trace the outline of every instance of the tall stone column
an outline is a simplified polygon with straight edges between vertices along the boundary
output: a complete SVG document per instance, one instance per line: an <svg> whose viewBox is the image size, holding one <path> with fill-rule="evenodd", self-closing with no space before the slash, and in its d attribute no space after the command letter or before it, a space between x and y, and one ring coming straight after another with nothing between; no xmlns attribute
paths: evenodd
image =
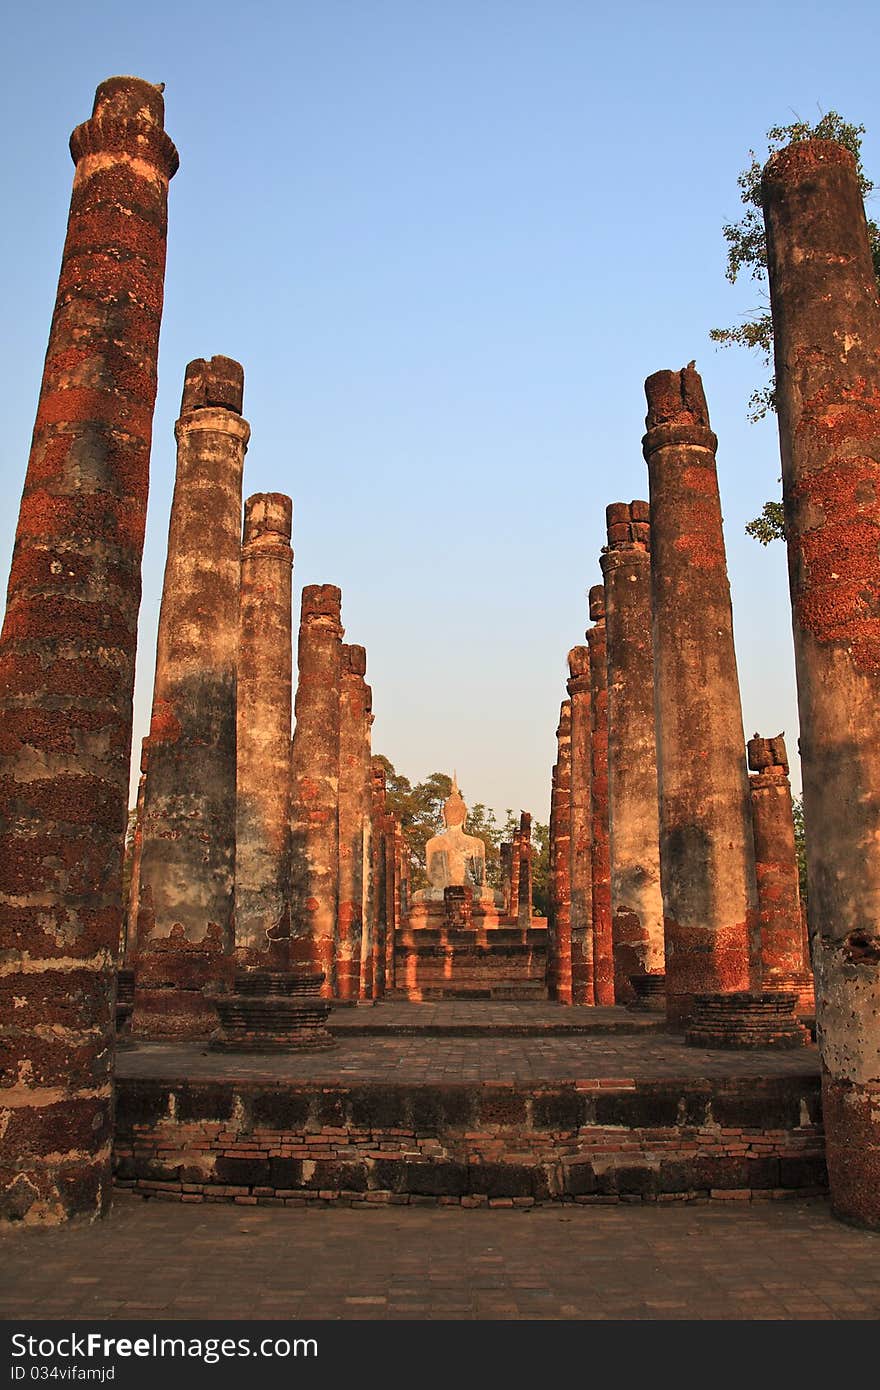
<svg viewBox="0 0 880 1390"><path fill-rule="evenodd" d="M594 1005L592 902L592 812L591 807L592 749L590 670L589 647L577 646L568 653L570 676L567 687L571 707L570 890L570 917L572 972L572 1003Z"/></svg>
<svg viewBox="0 0 880 1390"><path fill-rule="evenodd" d="M8 1082L0 1093L0 1218L49 1225L77 1216L96 1217L109 1207L115 976L121 932L123 851L126 829L135 649L166 244L168 183L178 167L177 152L163 128L162 88L133 77L114 77L98 86L91 118L73 132L69 144L75 167L67 233L14 547L0 650L0 803L0 1036Z"/></svg>
<svg viewBox="0 0 880 1390"><path fill-rule="evenodd" d="M511 881L513 854L513 841L509 842L502 842L499 846L500 869L501 879L501 891L503 903L503 913L508 917L516 915L516 904L513 903L511 889Z"/></svg>
<svg viewBox="0 0 880 1390"><path fill-rule="evenodd" d="M520 928L527 929L532 925L532 906L533 888L531 832L531 814L523 811L520 816L520 824L518 832L518 846L516 883L517 923Z"/></svg>
<svg viewBox="0 0 880 1390"><path fill-rule="evenodd" d="M385 995L386 973L387 905L385 838L386 806L386 775L380 759L372 759L372 846L374 921L372 961L372 998L379 999Z"/></svg>
<svg viewBox="0 0 880 1390"><path fill-rule="evenodd" d="M863 206L852 155L832 142L806 141L779 151L766 166L762 183L773 321L783 485L800 720L804 813L809 832L807 846L808 900L823 1078L823 1111L832 1202L837 1214L870 1227L880 1227L880 690L880 310Z"/></svg>
<svg viewBox="0 0 880 1390"><path fill-rule="evenodd" d="M290 758L292 703L292 500L281 493L253 494L245 503L241 569L237 702L237 793L235 871L235 957L239 964L265 965L269 931L285 930L289 914Z"/></svg>
<svg viewBox="0 0 880 1390"><path fill-rule="evenodd" d="M757 898L750 803L730 598L715 461L717 438L711 430L701 379L692 364L680 371L660 371L646 379L647 429L643 444L650 482L656 726L660 823L660 858L666 956L667 1016L675 1028L686 1025L696 993L731 993L750 988L750 957L756 956Z"/></svg>
<svg viewBox="0 0 880 1390"><path fill-rule="evenodd" d="M600 559L604 578L608 679L608 749L609 845L615 1002L633 1002L635 995L630 976L664 973L664 937L660 869L657 770L654 707L654 676L651 619L651 573L649 504L643 501L611 504L606 510L608 544Z"/></svg>
<svg viewBox="0 0 880 1390"><path fill-rule="evenodd" d="M365 685L365 707L362 752L363 839L362 844L362 931L360 953L360 967L359 998L364 1001L372 1001L374 997L374 967L376 920L376 907L374 873L375 869L375 857L373 847L373 775L371 745L371 731L374 718L372 711L372 691L370 685Z"/></svg>
<svg viewBox="0 0 880 1390"><path fill-rule="evenodd" d="M338 801L339 797L340 702L342 659L341 590L334 585L310 585L303 588L298 650L298 681L295 704L296 721L292 752L291 865L291 960L324 973L323 997L334 998L337 987L336 969L339 855Z"/></svg>
<svg viewBox="0 0 880 1390"><path fill-rule="evenodd" d="M337 996L340 1002L354 1002L360 993L361 955L364 926L364 841L371 810L371 778L369 732L369 688L365 682L366 652L362 646L343 644L340 698L339 807L339 888L337 963Z"/></svg>
<svg viewBox="0 0 880 1390"><path fill-rule="evenodd" d="M572 1001L571 910L570 886L571 848L571 701L566 700L561 703L559 724L557 730L557 756L555 786L553 875L554 881L555 925L553 947L555 965L553 973L554 996L558 1003L569 1005Z"/></svg>
<svg viewBox="0 0 880 1390"><path fill-rule="evenodd" d="M135 815L135 824L132 848L128 898L126 906L125 941L124 945L123 964L125 969L134 969L137 952L137 930L140 896L140 877L143 842L143 829L147 758L149 739L143 738L141 745L140 770Z"/></svg>
<svg viewBox="0 0 880 1390"><path fill-rule="evenodd" d="M519 884L522 855L521 832L520 828L516 828L513 833L511 851L510 912L518 921L519 913Z"/></svg>
<svg viewBox="0 0 880 1390"><path fill-rule="evenodd" d="M384 843L385 917L386 926L385 941L384 982L386 992L393 990L396 983L396 961L395 954L399 923L399 885L396 837L396 817L393 812L386 815L384 819Z"/></svg>
<svg viewBox="0 0 880 1390"><path fill-rule="evenodd" d="M589 615L593 625L586 633L590 657L591 706L591 753L592 891L594 997L596 1006L609 1006L615 1004L611 911L609 840L608 780L607 661L604 586L596 585L589 589Z"/></svg>
<svg viewBox="0 0 880 1390"><path fill-rule="evenodd" d="M551 788L548 830L548 903L547 926L547 950L545 972L545 980L548 999L556 1000L557 980L556 920L558 913L558 883L556 875L556 827L559 795L557 786L558 772L555 763L551 770Z"/></svg>
<svg viewBox="0 0 880 1390"><path fill-rule="evenodd" d="M748 761L752 774L750 781L760 922L760 990L792 990L798 994L800 1006L810 1010L813 1006L812 977L803 950L803 932L799 877L787 754L783 735L768 739L755 735L748 743Z"/></svg>
<svg viewBox="0 0 880 1390"><path fill-rule="evenodd" d="M209 991L228 986L232 970L236 800L236 694L241 553L242 471L250 430L242 415L244 369L229 357L191 361L186 370L180 417L176 423L177 467L160 613L145 792L133 1033L152 1036L203 1037L211 1033L218 1022Z"/></svg>

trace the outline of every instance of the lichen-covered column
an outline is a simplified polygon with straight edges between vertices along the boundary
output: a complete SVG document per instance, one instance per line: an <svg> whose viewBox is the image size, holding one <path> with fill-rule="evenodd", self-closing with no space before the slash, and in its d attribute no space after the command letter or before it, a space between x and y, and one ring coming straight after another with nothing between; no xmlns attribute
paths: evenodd
<svg viewBox="0 0 880 1390"><path fill-rule="evenodd" d="M554 996L558 1003L568 1005L572 1003L571 909L570 886L571 855L571 703L567 698L560 706L560 718L557 730L557 757L555 787L556 801L554 820L554 878L555 922L554 945Z"/></svg>
<svg viewBox="0 0 880 1390"><path fill-rule="evenodd" d="M855 164L849 152L831 142L805 141L780 150L767 164L762 182L775 347L776 382L800 720L800 746L807 839L808 898L823 1079L823 1113L833 1209L840 1215L870 1227L880 1227L880 305Z"/></svg>
<svg viewBox="0 0 880 1390"><path fill-rule="evenodd" d="M596 1006L609 1006L615 1004L609 856L607 674L605 603L603 584L589 589L589 615L593 625L586 633L590 659L591 715L591 844L594 998Z"/></svg>
<svg viewBox="0 0 880 1390"><path fill-rule="evenodd" d="M636 996L629 977L664 972L663 908L660 881L659 833L651 608L651 574L649 506L645 501L609 504L606 513L608 543L600 558L604 579L608 678L608 747L609 846L615 999L618 1004L632 1002Z"/></svg>
<svg viewBox="0 0 880 1390"><path fill-rule="evenodd" d="M292 500L281 493L260 493L245 501L242 549L237 698L237 790L235 872L235 960L240 964L265 965L269 930L279 930L289 910L289 836L290 832L289 775L292 704Z"/></svg>
<svg viewBox="0 0 880 1390"><path fill-rule="evenodd" d="M218 1021L208 993L230 983L234 943L234 884L236 800L236 685L241 557L242 471L250 430L242 415L244 377L241 365L226 357L191 361L186 370L180 417L176 423L177 465L160 613L145 792L133 1032L151 1036L201 1037L210 1034Z"/></svg>
<svg viewBox="0 0 880 1390"><path fill-rule="evenodd" d="M0 1096L0 1218L46 1225L101 1214L109 1205L115 974L121 937L122 875L132 729L132 696L151 437L165 264L168 184L177 168L177 152L163 128L162 88L133 77L114 77L98 86L91 118L73 132L69 146L76 167L67 232L14 548L0 648L0 803L0 1035L5 1073Z"/></svg>
<svg viewBox="0 0 880 1390"><path fill-rule="evenodd" d="M365 702L362 747L362 808L363 826L361 879L362 883L362 931L360 951L360 976L358 993L360 1000L369 1001L374 998L374 946L376 911L374 874L375 860L373 848L373 773L371 747L371 731L374 718L372 711L372 689L366 683L364 687Z"/></svg>
<svg viewBox="0 0 880 1390"><path fill-rule="evenodd" d="M291 961L324 973L322 997L333 998L337 989L336 970L339 851L338 799L339 795L340 700L342 657L341 589L327 584L306 586L303 590L298 649L298 680L295 704L295 729L292 754L291 859Z"/></svg>
<svg viewBox="0 0 880 1390"><path fill-rule="evenodd" d="M798 994L800 1007L809 1009L813 1007L812 977L803 953L803 933L799 875L787 754L783 736L762 739L757 734L748 742L748 763L753 775L749 779L753 818L760 925L760 990L792 990Z"/></svg>
<svg viewBox="0 0 880 1390"><path fill-rule="evenodd" d="M384 767L377 757L372 762L372 792L371 839L374 917L372 961L372 998L379 999L385 995L386 974L387 902L385 845L386 799L386 775Z"/></svg>
<svg viewBox="0 0 880 1390"><path fill-rule="evenodd" d="M589 647L577 645L568 654L570 676L567 686L571 709L570 880L570 916L573 1004L594 1005L592 906L591 817L592 748L590 670Z"/></svg>
<svg viewBox="0 0 880 1390"><path fill-rule="evenodd" d="M739 992L750 988L750 959L756 958L757 896L747 767L715 456L717 440L711 429L701 379L692 364L680 371L660 371L646 379L647 429L643 444L650 482L656 728L660 824L660 856L666 960L667 1017L675 1028L687 1024L694 994Z"/></svg>
<svg viewBox="0 0 880 1390"><path fill-rule="evenodd" d="M364 924L364 835L369 820L371 778L369 740L369 688L365 683L366 653L363 646L343 644L340 696L339 789L338 807L339 831L338 935L336 960L338 1001L349 1003L355 1001L360 991L361 955Z"/></svg>
<svg viewBox="0 0 880 1390"><path fill-rule="evenodd" d="M518 927L525 929L531 928L532 918L533 878L532 873L531 813L521 811L520 824L517 835L516 909Z"/></svg>

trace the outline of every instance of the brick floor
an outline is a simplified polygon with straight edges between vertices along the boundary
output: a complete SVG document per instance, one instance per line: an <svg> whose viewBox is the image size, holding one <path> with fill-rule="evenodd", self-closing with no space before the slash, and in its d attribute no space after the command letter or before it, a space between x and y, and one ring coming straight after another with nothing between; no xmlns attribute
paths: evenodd
<svg viewBox="0 0 880 1390"><path fill-rule="evenodd" d="M195 1207L149 1202L122 1193L109 1221L59 1230L10 1232L0 1245L0 1316L83 1320L91 1318L332 1319L737 1319L877 1319L880 1315L880 1236L839 1224L823 1200L673 1207L583 1207L477 1210L380 1207L362 1210Z"/></svg>

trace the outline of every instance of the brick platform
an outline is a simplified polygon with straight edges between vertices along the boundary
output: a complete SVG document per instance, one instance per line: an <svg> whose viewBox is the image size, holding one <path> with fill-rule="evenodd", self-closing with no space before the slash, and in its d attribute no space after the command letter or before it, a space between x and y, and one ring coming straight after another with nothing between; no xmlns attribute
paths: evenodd
<svg viewBox="0 0 880 1390"><path fill-rule="evenodd" d="M232 1201L247 1205L323 1203L372 1204L393 1201L504 1205L567 1201L596 1202L766 1195L824 1190L825 1178L817 1055L811 1046L789 1053L720 1054L686 1046L680 1038L651 1029L643 1036L605 1034L537 1037L505 1033L503 1023L477 1037L387 1030L387 1037L345 1036L334 1054L234 1057L171 1044L143 1045L118 1057L116 1180L146 1195L189 1202Z"/></svg>

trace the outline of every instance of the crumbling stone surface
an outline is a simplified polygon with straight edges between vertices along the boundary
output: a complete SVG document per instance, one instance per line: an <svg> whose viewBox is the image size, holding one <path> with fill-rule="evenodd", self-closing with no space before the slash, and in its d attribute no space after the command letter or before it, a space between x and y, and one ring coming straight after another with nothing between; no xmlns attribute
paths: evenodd
<svg viewBox="0 0 880 1390"><path fill-rule="evenodd" d="M242 415L244 375L241 365L227 357L193 360L186 369L180 416L176 424L177 466L158 631L154 688L146 774L133 1033L150 1036L207 1037L216 1025L216 1013L204 989L229 984L234 944L233 898L236 822L236 699L241 561L242 471L250 430Z"/></svg>
<svg viewBox="0 0 880 1390"><path fill-rule="evenodd" d="M340 737L338 805L339 849L337 972L337 992L340 1002L352 1002L358 998L361 986L361 952L372 948L372 930L364 912L370 889L366 877L371 869L371 797L372 777L370 744L371 710L371 691L365 680L366 652L362 646L343 644L340 692Z"/></svg>
<svg viewBox="0 0 880 1390"><path fill-rule="evenodd" d="M338 798L339 794L340 698L342 659L341 590L328 584L304 587L298 649L298 678L292 760L291 850L291 960L324 974L323 994L335 998L337 987L336 963L339 856Z"/></svg>
<svg viewBox="0 0 880 1390"><path fill-rule="evenodd" d="M531 813L521 811L517 838L516 907L517 923L524 930L531 928L533 913L533 879L532 870Z"/></svg>
<svg viewBox="0 0 880 1390"><path fill-rule="evenodd" d="M569 677L567 688L571 710L570 874L570 911L572 1004L595 1004L593 972L591 826L592 739L589 647L577 646L568 653Z"/></svg>
<svg viewBox="0 0 880 1390"><path fill-rule="evenodd" d="M591 707L591 752L592 890L594 997L596 1006L609 1006L615 1004L611 913L608 788L608 718L607 658L604 585L595 585L589 589L589 615L593 625L586 633L590 657Z"/></svg>
<svg viewBox="0 0 880 1390"><path fill-rule="evenodd" d="M0 1042L4 1076L0 1093L0 1218L45 1225L100 1214L109 1206L115 975L121 939L123 845L126 825L136 634L166 249L168 185L179 161L165 130L162 88L133 77L112 77L98 86L91 118L74 130L69 144L76 168L62 262L15 542L0 649L0 796L5 812L0 838Z"/></svg>
<svg viewBox="0 0 880 1390"><path fill-rule="evenodd" d="M384 767L378 758L372 758L371 762L372 770L372 870L374 913L373 936L373 948L371 954L370 982L365 983L364 997L382 998L386 991L386 967L388 930L387 917L386 853L385 846L386 820L386 776Z"/></svg>
<svg viewBox="0 0 880 1390"><path fill-rule="evenodd" d="M800 1010L810 1012L814 1007L813 982L808 959L804 959L804 943L798 866L787 755L783 735L768 739L756 734L747 745L753 818L760 925L760 986L763 991L778 989L795 992Z"/></svg>
<svg viewBox="0 0 880 1390"><path fill-rule="evenodd" d="M657 770L654 706L654 681L651 621L651 573L649 503L642 501L609 504L606 513L608 543L600 558L604 577L608 678L608 745L609 846L615 1001L632 1004L636 997L630 976L664 972L663 910L660 875Z"/></svg>
<svg viewBox="0 0 880 1390"><path fill-rule="evenodd" d="M773 326L783 485L798 692L810 918L832 1202L841 1217L880 1228L880 697L880 304L853 155L833 142L813 140L793 144L771 157L762 180Z"/></svg>
<svg viewBox="0 0 880 1390"><path fill-rule="evenodd" d="M566 700L561 703L557 737L557 760L552 794L551 867L551 888L553 908L553 926L550 939L549 996L564 1004L572 1004L571 965L571 897L570 893L571 849L571 701Z"/></svg>
<svg viewBox="0 0 880 1390"><path fill-rule="evenodd" d="M749 790L715 454L717 441L711 429L701 380L692 363L681 371L659 371L646 380L648 411L643 447L649 470L661 881L663 894L667 1008L670 1024L679 1028L688 1021L694 994L740 991L750 988L750 959L756 959L757 899Z"/></svg>
<svg viewBox="0 0 880 1390"><path fill-rule="evenodd" d="M241 566L237 701L237 784L235 874L235 959L240 964L265 964L269 933L289 929L290 754L292 706L292 499L280 493L262 493L249 497L245 503Z"/></svg>

